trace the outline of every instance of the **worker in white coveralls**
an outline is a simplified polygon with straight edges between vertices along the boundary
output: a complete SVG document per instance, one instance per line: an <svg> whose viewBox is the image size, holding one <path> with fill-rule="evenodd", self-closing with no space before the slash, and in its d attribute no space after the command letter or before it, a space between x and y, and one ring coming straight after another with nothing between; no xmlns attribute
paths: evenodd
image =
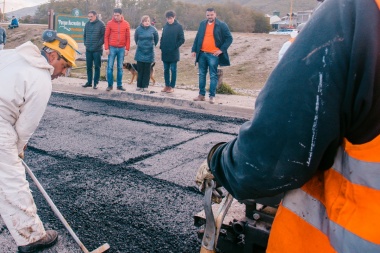
<svg viewBox="0 0 380 253"><path fill-rule="evenodd" d="M21 159L24 154L24 149L29 139L37 127L43 115L52 91L52 80L67 73L71 67L75 65L75 61L78 45L70 36L51 30L46 30L43 34L44 46L41 51L30 41L23 44L13 49L0 51L0 163L0 213L8 229L16 242L19 252L37 252L53 245L57 242L58 235L56 231L52 230L45 231L42 223L37 213L37 209L32 196Z"/></svg>

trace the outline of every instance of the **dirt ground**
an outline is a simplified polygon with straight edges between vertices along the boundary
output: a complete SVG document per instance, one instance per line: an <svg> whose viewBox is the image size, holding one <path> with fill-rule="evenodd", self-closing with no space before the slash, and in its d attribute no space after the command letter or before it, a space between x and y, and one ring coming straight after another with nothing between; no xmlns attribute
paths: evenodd
<svg viewBox="0 0 380 253"><path fill-rule="evenodd" d="M230 56L231 66L227 67L223 67L223 82L229 85L236 91L244 93L248 90L260 90L277 63L278 53L283 43L289 39L289 36L263 34L243 33L232 33L234 40L228 51ZM191 48L197 31L185 31L185 36L186 42L181 48L181 60L178 65L177 88L196 87L198 86L197 66L194 65L194 59L191 55ZM48 27L45 25L30 25L23 24L17 29L7 31L8 40L5 49L13 48L29 40L30 40L38 46L42 46L41 35L43 30ZM163 66L161 60L161 52L157 46L156 51L156 61L155 76L158 83L163 83ZM79 68L72 71L72 76L77 77L86 78L85 69L79 67L85 67L85 62L78 62ZM134 56L136 45L132 39L130 54L125 58L124 62L134 62ZM130 80L131 75L125 72L123 78L126 82ZM85 52L84 44L80 44L80 51ZM104 63L101 74L104 78L105 74ZM131 30L131 36L133 39L134 30ZM5 28L6 24L0 24ZM162 31L159 31L160 36Z"/></svg>

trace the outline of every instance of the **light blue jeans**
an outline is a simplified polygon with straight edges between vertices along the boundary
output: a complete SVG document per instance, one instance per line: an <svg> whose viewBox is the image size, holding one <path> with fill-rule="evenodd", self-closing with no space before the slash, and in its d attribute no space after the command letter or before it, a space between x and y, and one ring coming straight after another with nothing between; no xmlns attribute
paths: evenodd
<svg viewBox="0 0 380 253"><path fill-rule="evenodd" d="M107 75L108 87L112 87L113 85L113 70L115 58L117 58L117 85L118 87L122 87L122 86L123 64L125 51L125 47L119 48L110 46L109 49L108 61L107 70Z"/></svg>
<svg viewBox="0 0 380 253"><path fill-rule="evenodd" d="M209 96L211 97L215 97L217 84L218 82L218 76L217 71L219 63L219 58L210 53L201 52L199 58L198 62L199 72L199 94L203 96L205 96L206 92L206 78L207 72L209 69L210 79L210 85Z"/></svg>

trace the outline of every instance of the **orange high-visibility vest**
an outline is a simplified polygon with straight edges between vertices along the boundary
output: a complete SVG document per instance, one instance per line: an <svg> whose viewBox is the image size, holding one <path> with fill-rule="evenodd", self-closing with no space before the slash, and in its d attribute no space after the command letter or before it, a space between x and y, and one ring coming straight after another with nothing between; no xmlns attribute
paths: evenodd
<svg viewBox="0 0 380 253"><path fill-rule="evenodd" d="M292 190L286 194L278 210L271 232L267 252L317 253L340 252L355 252L370 253L380 252L380 135L370 142L360 145L354 145L346 140L344 144L338 151L332 168L326 171L320 171L300 189Z"/></svg>

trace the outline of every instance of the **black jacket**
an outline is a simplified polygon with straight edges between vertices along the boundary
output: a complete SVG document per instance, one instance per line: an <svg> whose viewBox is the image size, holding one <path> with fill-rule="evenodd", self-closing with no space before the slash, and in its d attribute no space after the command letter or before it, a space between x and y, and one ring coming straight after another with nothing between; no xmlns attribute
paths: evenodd
<svg viewBox="0 0 380 253"><path fill-rule="evenodd" d="M219 147L210 160L210 168L216 179L220 183L237 199L254 199L273 195L301 187L306 182L319 170L325 170L331 167L338 149L344 137L353 144L364 144L380 134L380 9L373 0L348 1L344 0L324 1L297 37L285 55L273 71L257 99L253 119L242 126L237 138Z"/></svg>
<svg viewBox="0 0 380 253"><path fill-rule="evenodd" d="M219 66L229 66L230 64L229 57L227 51L233 40L232 36L228 27L227 24L215 18L214 36L216 47L218 47L223 53L219 55ZM200 24L196 37L193 44L192 51L196 53L196 62L198 62L200 53L206 29L207 20L203 20Z"/></svg>
<svg viewBox="0 0 380 253"><path fill-rule="evenodd" d="M163 62L177 62L180 60L180 56L179 47L185 42L184 33L182 26L176 19L173 24L166 23L166 24L163 28L160 44L161 54L162 52L161 58Z"/></svg>
<svg viewBox="0 0 380 253"><path fill-rule="evenodd" d="M99 51L103 50L104 38L105 29L105 25L101 20L97 19L93 22L88 21L85 26L84 31L84 44L86 48L86 51Z"/></svg>

